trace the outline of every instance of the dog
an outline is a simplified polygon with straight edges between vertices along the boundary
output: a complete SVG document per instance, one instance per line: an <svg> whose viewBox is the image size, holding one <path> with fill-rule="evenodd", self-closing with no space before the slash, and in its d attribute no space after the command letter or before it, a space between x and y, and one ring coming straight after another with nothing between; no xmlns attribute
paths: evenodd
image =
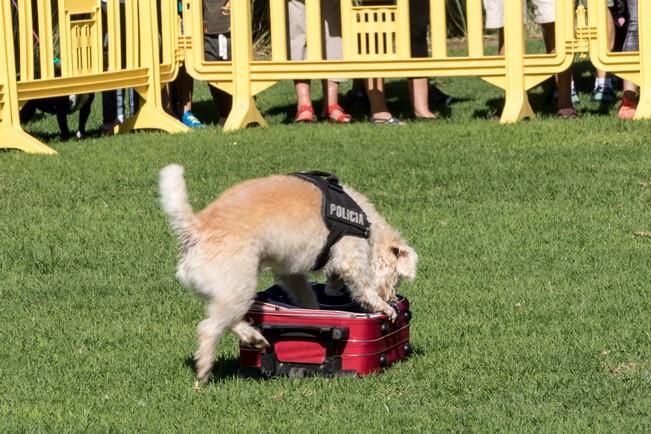
<svg viewBox="0 0 651 434"><path fill-rule="evenodd" d="M68 140L72 135L68 125L67 116L79 110L78 130L75 135L78 140L86 136L86 124L90 114L94 95L93 93L86 94L76 94L65 96L29 100L20 110L20 117L21 123L25 123L32 119L37 109L45 113L55 114L60 131L60 137L64 140Z"/></svg>
<svg viewBox="0 0 651 434"><path fill-rule="evenodd" d="M402 279L414 280L418 258L417 254L381 216L367 198L345 185L340 187L362 209L350 220L368 219L369 228L365 236L344 235L332 245L322 265L317 263L329 238L329 231L322 213L324 193L313 183L295 175L277 175L244 181L224 191L214 202L198 213L194 214L188 199L183 167L172 163L161 170L159 184L161 206L180 245L176 276L179 281L207 303L206 316L197 326L198 349L194 356L198 381L205 384L211 373L216 345L225 330L229 329L246 345L261 349L269 345L261 333L243 319L255 299L258 277L263 270L271 270L297 306L318 309L316 297L309 284L307 277L312 270L321 269L327 278L329 288L339 288L345 284L353 298L370 311L384 313L393 321L398 315L390 303L395 297L395 290Z"/></svg>

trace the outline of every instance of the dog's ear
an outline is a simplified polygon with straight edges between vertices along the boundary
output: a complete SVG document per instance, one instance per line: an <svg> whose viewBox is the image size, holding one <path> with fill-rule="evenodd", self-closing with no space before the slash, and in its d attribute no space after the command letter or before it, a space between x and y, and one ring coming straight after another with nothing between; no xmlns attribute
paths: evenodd
<svg viewBox="0 0 651 434"><path fill-rule="evenodd" d="M396 268L399 275L409 280L415 279L418 256L414 249L404 243L392 245L391 250L396 258Z"/></svg>

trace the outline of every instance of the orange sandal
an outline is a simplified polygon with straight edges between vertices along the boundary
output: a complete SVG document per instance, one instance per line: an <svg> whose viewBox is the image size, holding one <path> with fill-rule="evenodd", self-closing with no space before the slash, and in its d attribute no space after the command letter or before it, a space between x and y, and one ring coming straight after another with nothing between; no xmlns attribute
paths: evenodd
<svg viewBox="0 0 651 434"><path fill-rule="evenodd" d="M351 122L352 116L344 111L344 110L339 104L336 103L328 105L328 117L329 121L336 123L346 124Z"/></svg>
<svg viewBox="0 0 651 434"><path fill-rule="evenodd" d="M313 107L310 105L303 105L298 108L298 110L295 118L295 122L300 123L311 123L316 121L316 116Z"/></svg>

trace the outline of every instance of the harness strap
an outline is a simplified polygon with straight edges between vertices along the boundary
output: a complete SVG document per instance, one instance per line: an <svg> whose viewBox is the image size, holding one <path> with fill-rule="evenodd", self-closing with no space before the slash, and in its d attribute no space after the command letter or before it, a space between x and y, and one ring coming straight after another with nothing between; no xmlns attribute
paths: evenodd
<svg viewBox="0 0 651 434"><path fill-rule="evenodd" d="M290 174L313 184L321 190L323 195L322 206L322 215L329 233L325 244L315 261L312 270L323 268L330 258L330 252L333 245L346 235L369 238L370 225L366 215L359 205L346 193L335 175L320 171L311 171L307 172L298 172Z"/></svg>

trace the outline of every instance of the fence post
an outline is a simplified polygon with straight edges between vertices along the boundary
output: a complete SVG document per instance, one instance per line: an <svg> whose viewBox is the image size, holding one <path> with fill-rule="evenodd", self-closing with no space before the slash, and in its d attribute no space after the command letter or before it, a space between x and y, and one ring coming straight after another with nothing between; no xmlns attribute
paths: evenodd
<svg viewBox="0 0 651 434"><path fill-rule="evenodd" d="M322 52L321 38L322 32L320 2L319 0L305 0L306 38L307 51L306 60L313 61L320 61L323 59ZM323 1L339 1L337 0L320 0Z"/></svg>
<svg viewBox="0 0 651 434"><path fill-rule="evenodd" d="M639 45L640 67L640 91L639 100L634 119L647 119L651 118L651 4L646 0L638 0L638 29Z"/></svg>
<svg viewBox="0 0 651 434"><path fill-rule="evenodd" d="M256 107L253 99L251 75L251 63L253 54L251 22L251 6L249 0L232 0L231 13L232 54L233 82L233 102L231 111L223 127L223 132L230 132L254 123L264 126L268 125Z"/></svg>
<svg viewBox="0 0 651 434"><path fill-rule="evenodd" d="M164 111L162 102L159 47L159 36L157 18L156 0L146 0L136 3L139 8L138 15L140 27L140 53L141 65L147 69L147 85L136 89L140 96L141 106L136 114L119 127L120 133L134 129L160 129L170 133L186 132L190 129ZM168 7L169 2L174 0L165 0L159 3L163 7ZM129 35L127 35L127 44L129 44Z"/></svg>
<svg viewBox="0 0 651 434"><path fill-rule="evenodd" d="M3 0L0 4L0 22L4 31L0 31L0 59L4 59L0 64L0 148L8 148L21 150L28 153L57 154L54 150L23 131L20 125L16 72L14 45L12 27L11 2Z"/></svg>
<svg viewBox="0 0 651 434"><path fill-rule="evenodd" d="M529 103L525 85L524 66L525 42L523 20L523 6L521 0L504 0L504 25L505 71L506 80L505 93L505 103L500 121L502 123L513 123L525 118L534 118L534 113Z"/></svg>

